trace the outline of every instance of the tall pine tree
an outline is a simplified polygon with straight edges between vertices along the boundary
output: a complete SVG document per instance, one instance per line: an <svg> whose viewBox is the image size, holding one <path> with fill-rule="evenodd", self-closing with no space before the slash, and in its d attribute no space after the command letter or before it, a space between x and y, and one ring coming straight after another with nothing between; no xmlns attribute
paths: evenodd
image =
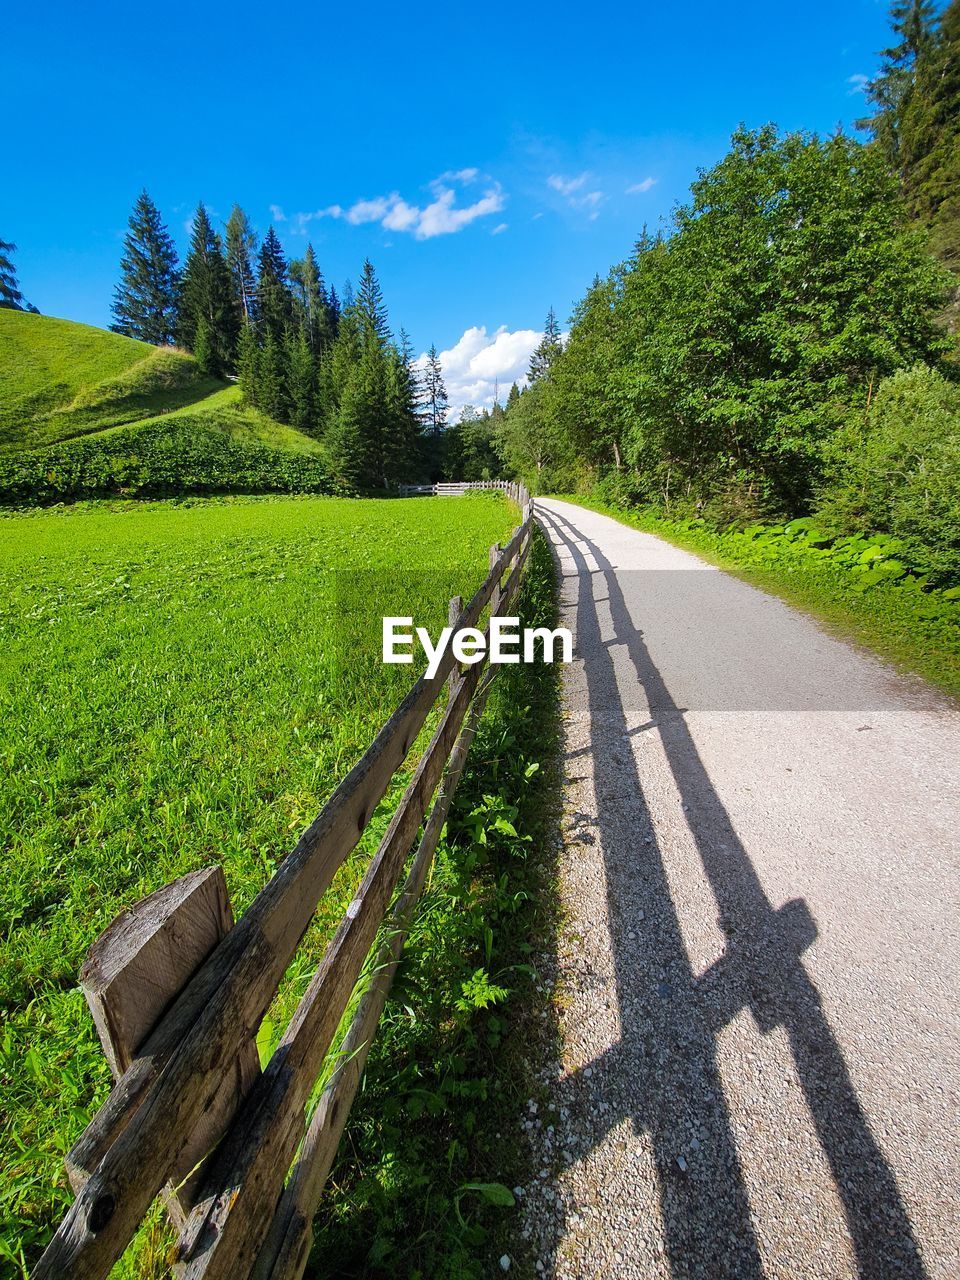
<svg viewBox="0 0 960 1280"><path fill-rule="evenodd" d="M543 337L531 357L528 374L528 380L532 384L548 373L552 364L562 349L561 332L553 307L550 307L546 319Z"/></svg>
<svg viewBox="0 0 960 1280"><path fill-rule="evenodd" d="M902 157L905 193L909 211L930 230L932 247L941 259L956 272L960 272L960 0L953 0L943 13L937 34L917 62L915 84L904 113L902 125Z"/></svg>
<svg viewBox="0 0 960 1280"><path fill-rule="evenodd" d="M186 260L181 287L178 320L178 340L189 350L193 351L204 371L219 377L234 367L238 325L230 278L219 234L213 228L202 202L194 215L190 249Z"/></svg>
<svg viewBox="0 0 960 1280"><path fill-rule="evenodd" d="M255 301L256 284L253 268L253 262L257 249L257 237L247 215L239 205L234 205L226 226L226 259L231 281L236 309L239 316L246 320L252 320Z"/></svg>
<svg viewBox="0 0 960 1280"><path fill-rule="evenodd" d="M875 108L873 116L857 121L857 127L871 130L876 145L880 147L891 167L899 170L901 166L901 133L904 114L912 93L917 62L923 56L931 41L936 17L936 6L928 0L894 0L890 12L890 23L897 42L880 53L883 63L879 74L870 81L866 89L867 100Z"/></svg>
<svg viewBox="0 0 960 1280"><path fill-rule="evenodd" d="M438 436L446 426L449 402L440 360L435 344L431 344L422 376L423 421L426 428L433 436Z"/></svg>
<svg viewBox="0 0 960 1280"><path fill-rule="evenodd" d="M176 334L179 285L178 259L173 241L149 195L144 190L138 198L130 218L121 261L121 282L116 286L112 308L114 322L110 326L113 331L157 345L172 343Z"/></svg>
<svg viewBox="0 0 960 1280"><path fill-rule="evenodd" d="M294 295L299 326L305 333L310 351L316 357L329 347L333 339L329 302L324 281L318 265L312 245L308 244L304 259L290 261L288 269Z"/></svg>
<svg viewBox="0 0 960 1280"><path fill-rule="evenodd" d="M365 259L362 270L361 279L356 298L356 309L362 325L376 336L380 342L390 341L390 331L382 291L373 266L369 259Z"/></svg>
<svg viewBox="0 0 960 1280"><path fill-rule="evenodd" d="M20 289L12 257L17 248L15 244L0 240L0 308L4 308L16 310L34 310L25 303L23 295Z"/></svg>
<svg viewBox="0 0 960 1280"><path fill-rule="evenodd" d="M261 339L264 345L269 334L277 345L282 348L288 327L293 321L293 299L288 285L286 259L275 230L270 226L259 253L256 305L256 320L261 333Z"/></svg>

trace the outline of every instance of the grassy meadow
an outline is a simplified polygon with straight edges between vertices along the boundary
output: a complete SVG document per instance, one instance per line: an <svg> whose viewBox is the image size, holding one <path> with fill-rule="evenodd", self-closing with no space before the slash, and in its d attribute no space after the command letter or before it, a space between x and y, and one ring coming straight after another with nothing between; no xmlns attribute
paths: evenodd
<svg viewBox="0 0 960 1280"><path fill-rule="evenodd" d="M449 596L470 594L486 572L488 546L508 534L517 513L498 497L453 500L363 501L306 498L98 504L0 517L0 917L2 921L0 1085L5 1102L0 1163L0 1268L18 1273L36 1254L69 1201L62 1162L64 1154L108 1091L109 1079L76 978L87 947L121 909L175 877L217 860L223 865L235 912L242 912L409 687L414 669L380 662L380 618L386 612L410 614L433 630L445 622ZM387 820L383 812L331 890L262 1035L261 1052L268 1053ZM148 1224L125 1274L154 1275Z"/></svg>

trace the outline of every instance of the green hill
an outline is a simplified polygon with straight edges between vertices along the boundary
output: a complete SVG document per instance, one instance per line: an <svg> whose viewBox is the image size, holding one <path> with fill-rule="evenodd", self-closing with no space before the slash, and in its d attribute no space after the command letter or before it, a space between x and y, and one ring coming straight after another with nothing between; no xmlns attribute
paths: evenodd
<svg viewBox="0 0 960 1280"><path fill-rule="evenodd" d="M224 385L202 373L191 356L179 351L153 347L144 343L72 321L0 309L0 451L42 446L113 426L144 419L191 404Z"/></svg>
<svg viewBox="0 0 960 1280"><path fill-rule="evenodd" d="M44 503L115 495L152 496L188 493L271 492L328 492L330 487L321 445L315 439L243 405L238 388L203 374L189 353L158 348L89 326L43 316L0 310L0 503Z"/></svg>

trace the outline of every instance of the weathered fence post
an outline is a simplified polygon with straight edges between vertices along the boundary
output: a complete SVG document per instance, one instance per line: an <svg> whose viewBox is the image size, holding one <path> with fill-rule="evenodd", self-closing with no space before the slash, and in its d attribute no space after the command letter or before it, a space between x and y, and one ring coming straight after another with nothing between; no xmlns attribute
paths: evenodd
<svg viewBox="0 0 960 1280"><path fill-rule="evenodd" d="M80 981L114 1080L121 1077L161 1016L234 924L223 872L218 864L186 875L136 902L116 919L90 947L80 973ZM180 1228L194 1203L199 1176L195 1169L222 1137L241 1101L261 1071L255 1042L250 1040L232 1064L225 1064L222 1087L200 1120L169 1181L164 1196L172 1221ZM67 1165L75 1191L86 1179L84 1173Z"/></svg>
<svg viewBox="0 0 960 1280"><path fill-rule="evenodd" d="M498 578L493 590L490 601L490 615L493 616L497 611L499 607L501 596L501 579ZM491 573L496 569L501 555L501 548L499 544L495 543L490 547L489 558L489 566Z"/></svg>

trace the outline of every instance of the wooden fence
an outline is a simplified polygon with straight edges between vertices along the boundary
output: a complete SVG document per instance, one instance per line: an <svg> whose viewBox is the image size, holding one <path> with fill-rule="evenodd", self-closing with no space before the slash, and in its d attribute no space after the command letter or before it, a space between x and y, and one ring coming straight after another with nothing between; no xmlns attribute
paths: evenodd
<svg viewBox="0 0 960 1280"><path fill-rule="evenodd" d="M243 916L234 925L219 866L193 873L155 892L115 921L90 951L80 977L115 1078L114 1089L66 1158L76 1198L33 1273L35 1280L64 1277L97 1280L107 1275L159 1194L179 1234L174 1271L182 1280L288 1280L302 1275L312 1244L312 1224L419 897L496 670L485 662L460 668L448 646L433 680L421 677ZM442 715L386 831L278 1047L261 1073L254 1045L257 1029L326 889L360 837L446 687ZM450 601L450 622L460 629L507 610L517 591L531 538L532 504L525 488L515 488L523 518L505 547L492 546L489 573L470 602ZM377 935L382 939L332 1074L307 1125L305 1112ZM395 890L417 835L420 839L399 894Z"/></svg>
<svg viewBox="0 0 960 1280"><path fill-rule="evenodd" d="M400 496L461 496L470 491L479 490L502 490L517 503L522 503L523 486L518 482L499 480L472 482L445 482L428 485L400 485L398 489Z"/></svg>

